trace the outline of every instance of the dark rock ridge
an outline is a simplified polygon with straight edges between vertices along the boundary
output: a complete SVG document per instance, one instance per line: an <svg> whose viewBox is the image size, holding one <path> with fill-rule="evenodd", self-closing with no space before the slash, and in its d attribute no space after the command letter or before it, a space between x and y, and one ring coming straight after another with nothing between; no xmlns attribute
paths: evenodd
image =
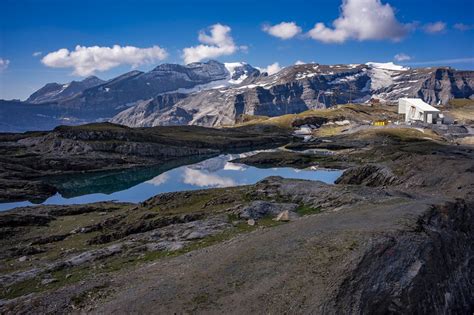
<svg viewBox="0 0 474 315"><path fill-rule="evenodd" d="M170 168L189 162L190 158L201 159L221 153L234 150L250 150L254 148L268 148L288 143L291 138L289 131L270 126L218 129L190 126L157 127L151 128L131 128L110 123L98 123L79 126L60 126L49 132L35 132L20 134L0 134L0 200L43 200L55 193L58 187L50 177L54 175L59 175L105 171L117 171L116 175L120 178L120 170L153 165L153 169L135 174L140 182L149 175L149 179ZM115 176L108 179L102 175L98 175L97 185L108 191L106 187ZM74 190L68 192L74 195Z"/></svg>
<svg viewBox="0 0 474 315"><path fill-rule="evenodd" d="M416 230L398 235L393 235L380 239L361 259L356 267L342 284L334 302L328 303L328 308L346 313L357 313L372 314L381 313L404 314L457 314L468 313L474 309L472 287L470 275L473 271L471 262L472 244L474 240L474 219L472 211L474 204L467 204L463 199L435 206L418 218Z"/></svg>

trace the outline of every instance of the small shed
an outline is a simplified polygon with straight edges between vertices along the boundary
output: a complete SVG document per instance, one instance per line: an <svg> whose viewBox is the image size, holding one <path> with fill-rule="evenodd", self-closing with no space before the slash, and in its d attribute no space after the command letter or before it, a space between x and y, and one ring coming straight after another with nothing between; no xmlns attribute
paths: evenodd
<svg viewBox="0 0 474 315"><path fill-rule="evenodd" d="M405 114L405 121L408 122L419 121L430 124L435 122L439 115L440 111L434 107L426 103L422 100L418 98L399 98L398 114Z"/></svg>
<svg viewBox="0 0 474 315"><path fill-rule="evenodd" d="M377 120L373 122L373 125L376 126L385 126L389 124L387 120Z"/></svg>

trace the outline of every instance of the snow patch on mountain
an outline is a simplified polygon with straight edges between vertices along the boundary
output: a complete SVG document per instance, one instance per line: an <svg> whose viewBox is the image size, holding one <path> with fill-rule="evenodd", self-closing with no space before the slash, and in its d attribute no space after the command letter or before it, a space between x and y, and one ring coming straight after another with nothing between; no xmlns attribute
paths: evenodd
<svg viewBox="0 0 474 315"><path fill-rule="evenodd" d="M391 73L391 71L379 68L373 68L368 71L371 81L370 88L373 92L378 90L389 86L393 84L393 79Z"/></svg>
<svg viewBox="0 0 474 315"><path fill-rule="evenodd" d="M410 69L393 63L394 62L380 63L373 62L369 62L365 64L370 67L368 74L371 79L370 82L370 90L375 91L385 88L394 84L396 77L400 75L399 71L406 71Z"/></svg>
<svg viewBox="0 0 474 315"><path fill-rule="evenodd" d="M401 71L409 70L410 68L397 65L392 62L382 63L372 62L368 62L365 64L373 68L380 69L390 70Z"/></svg>
<svg viewBox="0 0 474 315"><path fill-rule="evenodd" d="M227 78L210 82L208 83L197 85L191 88L182 88L164 93L162 94L178 93L187 94L191 94L201 92L207 90L221 89L241 84L243 81L249 77L250 73L257 70L245 62L232 62L230 63L224 63L224 65L229 74L228 74Z"/></svg>
<svg viewBox="0 0 474 315"><path fill-rule="evenodd" d="M243 74L239 74L238 75L237 70L245 67L249 65L243 62L233 62L231 63L224 63L225 67L230 74L230 78L229 83L232 84L239 84L243 82L248 76L248 73L244 71Z"/></svg>

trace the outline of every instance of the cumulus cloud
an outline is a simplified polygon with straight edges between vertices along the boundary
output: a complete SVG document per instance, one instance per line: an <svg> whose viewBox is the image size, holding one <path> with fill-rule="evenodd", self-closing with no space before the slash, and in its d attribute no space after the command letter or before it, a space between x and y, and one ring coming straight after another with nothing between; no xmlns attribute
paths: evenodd
<svg viewBox="0 0 474 315"><path fill-rule="evenodd" d="M167 182L170 178L168 174L167 173L163 173L159 175L150 180L149 180L145 182L151 184L155 186L159 186Z"/></svg>
<svg viewBox="0 0 474 315"><path fill-rule="evenodd" d="M165 59L168 55L165 49L155 46L148 48L139 48L131 46L123 46L115 45L112 47L102 47L96 46L88 47L77 45L73 51L63 48L48 54L42 58L41 62L48 67L59 68L74 68L73 73L80 76L86 76L91 75L98 71L105 71L121 65L129 65L136 67L144 64L156 62Z"/></svg>
<svg viewBox="0 0 474 315"><path fill-rule="evenodd" d="M7 69L9 65L10 61L11 60L0 58L0 73Z"/></svg>
<svg viewBox="0 0 474 315"><path fill-rule="evenodd" d="M40 51L36 51L38 52L33 52L32 56L35 57L41 56L42 54L42 52Z"/></svg>
<svg viewBox="0 0 474 315"><path fill-rule="evenodd" d="M341 7L341 15L332 24L332 28L328 27L322 23L315 24L314 28L307 33L312 38L327 43L342 43L349 39L364 40L379 40L388 39L398 41L402 39L408 31L409 26L401 23L396 19L394 9L388 4L382 4L380 0L343 0Z"/></svg>
<svg viewBox="0 0 474 315"><path fill-rule="evenodd" d="M278 72L282 69L278 62L276 62L263 68L257 67L261 72L267 72L269 76L270 75L274 74Z"/></svg>
<svg viewBox="0 0 474 315"><path fill-rule="evenodd" d="M192 185L202 187L224 187L235 186L236 184L234 180L230 178L220 176L213 174L211 174L197 170L186 168L183 174L183 182Z"/></svg>
<svg viewBox="0 0 474 315"><path fill-rule="evenodd" d="M470 25L462 23L455 23L453 27L458 30L463 31L468 31L474 29L474 25Z"/></svg>
<svg viewBox="0 0 474 315"><path fill-rule="evenodd" d="M404 53L398 53L400 54L396 54L394 57L395 60L400 62L403 61L407 61L411 60L411 57L408 55Z"/></svg>
<svg viewBox="0 0 474 315"><path fill-rule="evenodd" d="M434 34L438 33L443 32L446 30L446 23L439 21L438 22L425 24L423 27L423 30L428 33L430 34Z"/></svg>
<svg viewBox="0 0 474 315"><path fill-rule="evenodd" d="M269 25L264 25L263 27L263 31L275 37L277 37L284 40L292 38L300 33L301 33L302 29L294 22L282 22L273 26Z"/></svg>
<svg viewBox="0 0 474 315"><path fill-rule="evenodd" d="M199 34L198 39L201 44L196 46L184 48L183 51L183 59L186 64L203 60L232 54L239 50L247 51L247 46L237 46L230 34L231 30L230 26L219 24L214 24L207 30L200 31Z"/></svg>

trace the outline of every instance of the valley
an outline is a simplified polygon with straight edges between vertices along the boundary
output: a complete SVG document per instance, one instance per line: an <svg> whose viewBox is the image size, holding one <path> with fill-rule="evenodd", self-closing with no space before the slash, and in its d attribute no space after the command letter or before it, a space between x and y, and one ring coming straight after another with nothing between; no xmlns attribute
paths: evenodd
<svg viewBox="0 0 474 315"><path fill-rule="evenodd" d="M248 116L235 127L216 129L192 126L133 128L107 123L57 128L51 132L2 135L2 166L5 170L3 200L20 200L22 196L39 196L38 191L23 185L18 191L7 186L19 181L47 185L41 180L50 175L83 176L86 182L96 182L99 190L103 187L98 179L105 170L115 182L114 172L141 166L144 174L159 181L147 167L177 162L172 168L179 166L181 158L192 158L195 169L216 168L215 164L275 170L286 167L310 173L326 170L340 170L334 178L325 182L298 178L294 175L265 177L254 184L161 193L139 202L108 201L71 205L39 205L0 212L2 260L0 310L7 313L120 312L142 313L157 312L232 312L238 305L239 311L300 312L439 312L446 307L464 309L472 308L469 287L469 263L474 223L472 214L474 195L474 151L469 143L470 135L452 136L432 129L406 126L374 127L366 124L366 120L393 119L398 117L393 108L376 104L346 106L277 117ZM309 142L294 133L305 125L317 125ZM240 149L244 152L262 150L252 154L218 155ZM38 169L29 158L46 165ZM451 297L448 302L443 298L448 291ZM469 104L459 107L469 112ZM43 198L59 189L54 187Z"/></svg>

